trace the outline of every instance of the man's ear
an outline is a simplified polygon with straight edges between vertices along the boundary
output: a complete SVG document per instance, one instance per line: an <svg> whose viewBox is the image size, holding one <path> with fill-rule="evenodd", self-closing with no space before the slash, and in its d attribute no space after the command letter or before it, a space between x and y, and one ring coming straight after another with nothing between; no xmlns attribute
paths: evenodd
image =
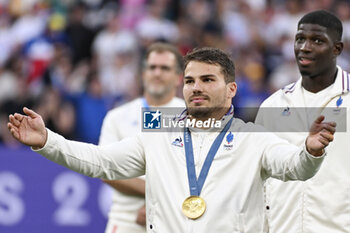
<svg viewBox="0 0 350 233"><path fill-rule="evenodd" d="M232 98L231 99L236 95L237 90L237 86L236 82L231 82L227 84L228 92L228 98Z"/></svg>
<svg viewBox="0 0 350 233"><path fill-rule="evenodd" d="M335 42L334 44L334 48L333 52L335 56L339 56L340 55L342 51L344 46L343 42L342 42L338 41L340 42Z"/></svg>

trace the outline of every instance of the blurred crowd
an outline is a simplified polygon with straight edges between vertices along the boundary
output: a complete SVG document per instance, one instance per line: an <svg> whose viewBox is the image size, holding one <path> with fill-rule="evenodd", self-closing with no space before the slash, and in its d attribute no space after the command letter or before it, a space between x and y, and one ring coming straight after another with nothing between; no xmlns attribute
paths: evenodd
<svg viewBox="0 0 350 233"><path fill-rule="evenodd" d="M28 106L41 114L48 127L68 138L97 143L103 118L108 110L129 101L142 93L140 78L140 63L146 47L156 41L165 41L174 43L184 55L195 47L209 46L220 48L233 55L236 66L236 78L238 86L238 94L234 101L236 107L256 107L273 92L287 84L296 80L299 76L294 57L293 43L298 21L305 12L318 9L326 9L336 14L343 21L345 49L337 62L346 70L350 71L350 2L345 0L149 0L0 0L0 142L8 146L17 146L7 131L6 123L9 113L21 112L23 106Z"/></svg>

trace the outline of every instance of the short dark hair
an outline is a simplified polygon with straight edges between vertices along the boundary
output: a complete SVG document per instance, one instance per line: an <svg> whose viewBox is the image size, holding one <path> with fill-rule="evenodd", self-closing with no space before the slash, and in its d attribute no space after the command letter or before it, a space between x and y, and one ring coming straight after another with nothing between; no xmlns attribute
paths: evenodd
<svg viewBox="0 0 350 233"><path fill-rule="evenodd" d="M169 52L173 54L174 54L176 61L176 72L182 75L184 67L183 62L183 57L178 48L173 45L169 43L161 42L156 42L147 48L144 60L145 65L149 56L152 52L156 52L160 53L165 52Z"/></svg>
<svg viewBox="0 0 350 233"><path fill-rule="evenodd" d="M298 23L298 29L301 24L316 24L324 27L327 28L327 32L331 33L335 40L337 41L341 41L343 30L342 23L338 17L331 13L327 11L323 10L316 10L318 11L313 11L303 16Z"/></svg>
<svg viewBox="0 0 350 233"><path fill-rule="evenodd" d="M222 73L224 74L225 82L227 83L234 82L235 80L235 68L234 63L230 56L221 50L216 48L205 47L203 48L199 48L195 49L189 53L184 57L184 68L186 68L189 63L189 62L194 61L217 65L221 66Z"/></svg>

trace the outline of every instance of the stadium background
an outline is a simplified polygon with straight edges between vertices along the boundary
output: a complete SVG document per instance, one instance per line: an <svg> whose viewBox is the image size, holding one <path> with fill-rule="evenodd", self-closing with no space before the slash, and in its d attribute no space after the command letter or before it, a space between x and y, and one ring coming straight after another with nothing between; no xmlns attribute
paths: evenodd
<svg viewBox="0 0 350 233"><path fill-rule="evenodd" d="M82 176L50 162L15 142L8 133L6 125L9 113L20 112L23 106L31 107L42 115L48 127L70 139L97 143L103 118L108 110L129 101L142 93L139 65L146 47L154 41L166 41L176 44L183 54L196 47L211 46L220 48L231 54L235 60L238 94L234 101L235 106L242 108L256 107L273 92L298 78L298 71L294 60L293 41L298 21L305 12L317 9L326 9L335 13L343 21L345 49L337 62L346 70L350 71L350 1L322 0L152 0L0 0L0 233L95 233L102 232L105 226L109 204L110 190L98 180ZM254 120L254 113L246 112L246 119Z"/></svg>

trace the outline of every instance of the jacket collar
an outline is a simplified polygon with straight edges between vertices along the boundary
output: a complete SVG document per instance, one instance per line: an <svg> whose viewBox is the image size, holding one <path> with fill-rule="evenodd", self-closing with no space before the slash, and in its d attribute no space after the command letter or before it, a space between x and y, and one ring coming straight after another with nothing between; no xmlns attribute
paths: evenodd
<svg viewBox="0 0 350 233"><path fill-rule="evenodd" d="M225 126L229 121L230 119L234 117L234 107L232 104L231 106L227 113L219 120L217 121L221 121L221 126L220 128L216 128L202 129L193 127L189 127L189 130L192 132L220 132ZM188 118L188 110L186 109L176 118L172 120L179 121L186 121Z"/></svg>
<svg viewBox="0 0 350 233"><path fill-rule="evenodd" d="M332 94L336 95L343 94L350 92L350 74L347 72L343 70L338 66L338 72L334 87L332 91Z"/></svg>
<svg viewBox="0 0 350 233"><path fill-rule="evenodd" d="M281 89L284 95L291 107L300 107L304 106L304 102L302 92L302 78L300 77L296 82L288 85ZM329 99L325 99L324 103L326 103L331 99L338 95L341 95L350 92L350 74L342 69L341 67L337 66L338 72L337 71L337 76L335 81L333 87L330 92Z"/></svg>

